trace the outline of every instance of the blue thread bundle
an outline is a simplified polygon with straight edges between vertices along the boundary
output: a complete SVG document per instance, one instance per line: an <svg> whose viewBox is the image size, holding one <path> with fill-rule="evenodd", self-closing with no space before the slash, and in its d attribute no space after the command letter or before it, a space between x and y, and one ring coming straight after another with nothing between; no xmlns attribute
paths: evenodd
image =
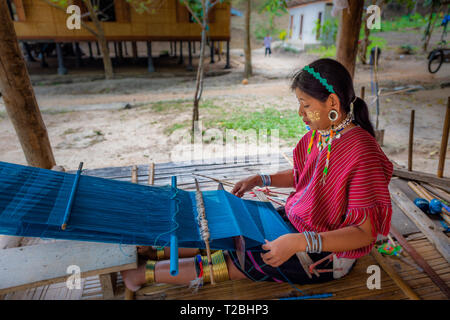
<svg viewBox="0 0 450 320"><path fill-rule="evenodd" d="M429 202L425 199L421 198L417 198L414 200L414 204L425 213L428 213L429 209Z"/></svg>
<svg viewBox="0 0 450 320"><path fill-rule="evenodd" d="M432 199L430 202L429 207L429 213L434 215L436 214L440 214L442 211L442 207L443 207L441 202L440 201L436 199Z"/></svg>

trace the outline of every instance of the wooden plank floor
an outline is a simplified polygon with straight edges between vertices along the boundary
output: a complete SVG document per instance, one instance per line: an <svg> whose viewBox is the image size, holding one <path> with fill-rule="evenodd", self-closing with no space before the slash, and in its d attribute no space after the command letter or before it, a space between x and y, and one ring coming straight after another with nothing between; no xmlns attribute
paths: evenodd
<svg viewBox="0 0 450 320"><path fill-rule="evenodd" d="M296 289L288 284L281 284L270 282L255 282L248 280L230 281L219 283L215 286L207 285L194 294L187 286L159 285L148 286L140 290L135 299L197 299L201 300L206 299L244 300L249 299L277 299L282 297L328 293L332 293L334 296L326 299L351 300L355 299L384 300L393 300L408 299L388 275L382 269L381 274L381 289L369 290L366 285L369 275L366 270L369 265L378 265L372 256L368 255L359 260L349 275L341 279L326 283L310 285L295 285ZM422 299L447 299L444 295L428 276L395 257L386 257L397 272L418 295ZM450 285L450 269L448 264L430 243L423 236L410 242L413 247L422 255L436 272ZM297 292L299 288L303 293ZM406 258L410 257L405 253Z"/></svg>
<svg viewBox="0 0 450 320"><path fill-rule="evenodd" d="M259 173L272 173L292 167L282 155L274 155L269 158L246 157L222 160L172 163L155 164L155 174L154 181L155 185L169 185L171 176L176 175L179 188L186 190L195 190L194 178L196 173L232 182L236 182L244 177ZM268 282L253 282L249 280L221 282L214 287L207 285L194 294L187 286L178 286L159 284L143 288L135 298L137 299L276 299L283 297L302 294L288 284L280 284ZM368 275L367 270L368 265L378 265L372 256L368 255L358 260L356 265L349 275L342 279L323 284L295 286L307 295L325 293L334 293L333 299L408 299L383 270L381 272L381 289L368 290L366 284ZM98 276L82 279L82 290L68 290L64 283L41 287L8 294L2 298L7 299L103 299L100 283ZM410 242L440 276L450 285L450 266L431 244L398 210L394 210L394 214L399 215L395 220L396 226L405 236L409 234ZM400 275L422 299L447 299L426 274L422 273L395 257L386 257ZM131 181L132 166L124 167L107 168L84 170L83 174L124 181ZM138 165L138 184L148 184L149 165ZM217 189L217 183L208 179L197 176L202 190L213 190ZM124 299L123 283L119 273L118 278L118 293L116 299ZM47 240L27 238L22 245L30 245L54 240ZM291 189L274 189L283 192L289 193ZM231 187L225 186L226 190L230 191ZM251 199L250 194L244 197Z"/></svg>

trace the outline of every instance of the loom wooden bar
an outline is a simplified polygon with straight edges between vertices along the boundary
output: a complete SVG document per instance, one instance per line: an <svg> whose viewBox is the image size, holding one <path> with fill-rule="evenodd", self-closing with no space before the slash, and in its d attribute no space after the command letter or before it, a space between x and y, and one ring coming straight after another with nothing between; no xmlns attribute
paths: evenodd
<svg viewBox="0 0 450 320"><path fill-rule="evenodd" d="M446 112L445 119L442 136L440 150L439 160L437 174L438 177L441 178L443 177L444 169L446 154L449 135L450 125L450 97L448 97L447 107Z"/></svg>
<svg viewBox="0 0 450 320"><path fill-rule="evenodd" d="M132 168L131 179L132 183L138 183L138 166L134 165ZM135 296L135 293L127 288L125 288L125 300L134 300Z"/></svg>
<svg viewBox="0 0 450 320"><path fill-rule="evenodd" d="M390 231L394 237L395 237L402 247L412 258L427 274L430 278L440 289L444 293L449 300L450 298L450 290L449 286L445 283L433 269L417 251L412 247L395 227L391 225Z"/></svg>
<svg viewBox="0 0 450 320"><path fill-rule="evenodd" d="M434 224L400 189L391 183L389 187L392 199L400 208L417 226L424 234L448 262L450 262L450 244L447 236L443 232L437 231Z"/></svg>
<svg viewBox="0 0 450 320"><path fill-rule="evenodd" d="M436 197L440 198L440 199L450 203L450 194L438 188L432 186L426 183L421 183L419 184L431 193Z"/></svg>
<svg viewBox="0 0 450 320"><path fill-rule="evenodd" d="M53 283L65 282L71 274L67 274L67 268L72 265L80 266L81 278L95 275L104 274L137 268L137 254L135 246L112 244L90 242L68 241L58 241L58 242L21 247L2 250L0 257L0 294L21 290Z"/></svg>
<svg viewBox="0 0 450 320"><path fill-rule="evenodd" d="M445 177L439 178L434 175L426 173L415 171L408 171L404 169L398 168L394 168L393 175L404 179L411 180L428 183L443 188L447 193L450 189L450 179Z"/></svg>
<svg viewBox="0 0 450 320"><path fill-rule="evenodd" d="M408 171L412 171L413 150L414 132L415 111L416 110L411 110L410 126L409 131L409 135L408 154Z"/></svg>

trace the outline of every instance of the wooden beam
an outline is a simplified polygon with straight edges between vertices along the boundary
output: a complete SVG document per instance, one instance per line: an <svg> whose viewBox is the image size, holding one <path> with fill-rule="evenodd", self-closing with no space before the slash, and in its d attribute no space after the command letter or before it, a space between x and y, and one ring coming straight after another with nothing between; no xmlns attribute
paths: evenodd
<svg viewBox="0 0 450 320"><path fill-rule="evenodd" d="M7 249L1 251L0 259L0 294L12 292L53 283L58 283L66 281L72 274L67 274L67 268L72 265L76 265L80 268L81 278L102 274L106 274L131 269L137 268L137 254L136 247L134 246L78 241L59 241L54 243L43 244Z"/></svg>
<svg viewBox="0 0 450 320"><path fill-rule="evenodd" d="M419 182L423 182L437 186L443 188L446 192L450 192L450 179L445 177L441 178L437 177L434 175L426 173L415 171L409 171L404 169L398 168L394 168L393 175L404 179L417 181Z"/></svg>
<svg viewBox="0 0 450 320"><path fill-rule="evenodd" d="M55 165L55 161L48 136L47 131L40 112L31 83L26 64L23 58L17 39L15 30L10 15L6 1L0 1L0 87L7 112L17 134L27 161L30 166L41 167L41 168L50 169Z"/></svg>
<svg viewBox="0 0 450 320"><path fill-rule="evenodd" d="M398 206L417 226L422 232L430 241L448 262L450 262L450 243L448 237L444 233L437 230L435 225L400 189L394 185L390 183L389 188L392 199Z"/></svg>
<svg viewBox="0 0 450 320"><path fill-rule="evenodd" d="M349 1L349 8L341 10L337 40L336 56L336 60L343 64L347 69L352 77L353 79L354 73L357 53L360 30L364 5L364 1Z"/></svg>

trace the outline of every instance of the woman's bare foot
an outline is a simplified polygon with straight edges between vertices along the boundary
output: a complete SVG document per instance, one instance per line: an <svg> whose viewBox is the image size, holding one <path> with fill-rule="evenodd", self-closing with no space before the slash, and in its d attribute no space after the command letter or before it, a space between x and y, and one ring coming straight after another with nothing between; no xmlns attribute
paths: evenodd
<svg viewBox="0 0 450 320"><path fill-rule="evenodd" d="M137 246L137 253L142 256L143 256L152 260L156 260L157 258L157 256L156 249L155 249L151 246Z"/></svg>
<svg viewBox="0 0 450 320"><path fill-rule="evenodd" d="M134 292L138 290L146 282L145 277L145 264L141 264L137 269L133 269L121 271L121 275L124 283L126 287L130 290Z"/></svg>

